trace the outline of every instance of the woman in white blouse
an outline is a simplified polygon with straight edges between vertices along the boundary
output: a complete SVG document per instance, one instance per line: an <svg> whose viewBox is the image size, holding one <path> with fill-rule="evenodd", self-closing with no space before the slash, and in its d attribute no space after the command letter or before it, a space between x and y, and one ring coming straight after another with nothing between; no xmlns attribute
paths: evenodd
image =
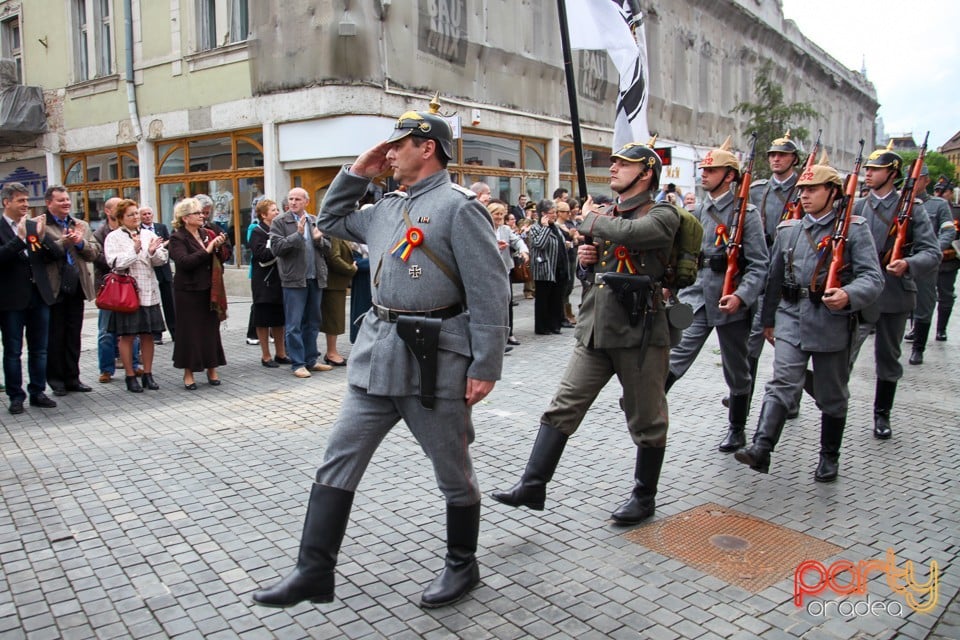
<svg viewBox="0 0 960 640"><path fill-rule="evenodd" d="M106 236L104 247L104 253L107 264L116 271L125 271L136 279L141 307L134 313L112 312L109 322L109 331L118 335L120 356L125 370L127 391L141 393L145 387L154 391L160 388L151 374L154 355L154 334L162 333L165 329L160 306L159 286L153 268L167 262L168 254L163 240L149 230L140 228L139 206L134 200L124 199L117 206L117 218L120 226ZM134 373L133 362L133 343L138 334L140 338L143 369L142 385Z"/></svg>

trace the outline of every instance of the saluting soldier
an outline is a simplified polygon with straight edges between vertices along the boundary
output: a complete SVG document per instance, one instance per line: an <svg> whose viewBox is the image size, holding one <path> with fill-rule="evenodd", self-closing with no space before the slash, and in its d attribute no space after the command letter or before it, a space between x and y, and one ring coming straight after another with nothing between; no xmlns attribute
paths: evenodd
<svg viewBox="0 0 960 640"><path fill-rule="evenodd" d="M670 343L669 330L662 297L663 279L673 242L680 223L680 215L674 204L652 202L660 181L661 161L650 144L629 143L612 156L610 186L620 196L615 206L599 207L588 197L581 210L586 214L579 229L597 242L578 247L578 274L585 288L575 333L576 344L556 394L540 421L540 429L525 470L519 482L508 491L494 492L491 497L505 504L543 510L547 484L552 478L569 437L574 434L602 388L615 373L623 388L622 406L633 443L637 446L634 488L628 501L611 515L616 524L636 524L654 515L658 480L665 452L668 418L664 386L666 380Z"/></svg>
<svg viewBox="0 0 960 640"><path fill-rule="evenodd" d="M328 602L334 599L334 568L357 486L377 446L397 422L403 418L431 461L440 490L446 498L447 548L445 568L422 594L421 606L438 607L458 601L480 581L476 553L480 519L480 493L469 450L474 437L470 408L489 394L500 376L508 329L509 286L492 229L492 219L474 193L451 182L446 167L452 156L452 130L437 112L440 103L432 102L430 112L407 111L398 120L390 138L359 156L334 179L324 200L317 225L330 235L369 245L373 306L364 318L348 369L348 388L310 495L296 568L282 582L253 594L255 603L283 608L303 601ZM372 206L358 211L357 204L372 179L389 169L406 191L394 191Z"/></svg>
<svg viewBox="0 0 960 640"><path fill-rule="evenodd" d="M683 376L696 359L712 330L717 328L724 377L729 390L729 423L726 436L718 447L721 452L734 452L746 443L744 431L748 414L752 383L747 345L753 314L752 309L764 287L768 262L768 252L759 214L753 205L747 205L742 238L740 270L735 291L728 295L721 294L727 265L727 245L735 234L739 216L735 206L734 185L740 181L740 162L731 151L729 136L722 146L709 152L701 163L702 175L701 182L707 194L694 213L704 227L702 245L703 264L694 284L680 291L679 301L691 305L694 311L693 323L684 331L680 343L671 351L667 390Z"/></svg>
<svg viewBox="0 0 960 640"><path fill-rule="evenodd" d="M844 268L840 273L841 287L823 290L832 255L830 239L833 235L839 213L835 205L843 196L840 174L828 165L825 153L819 163L804 172L797 183L805 216L801 220L789 219L780 223L771 254L770 268L761 315L765 337L775 340L773 378L767 383L753 444L736 452L735 459L762 473L768 473L771 453L778 442L790 407L795 406L802 393L808 361L812 360L814 393L821 411L820 455L814 478L818 482L834 481L838 473L838 461L848 406L849 355L856 331L857 312L877 299L883 287L883 279L874 243L864 219L858 216L851 218L843 256Z"/></svg>
<svg viewBox="0 0 960 640"><path fill-rule="evenodd" d="M942 257L937 280L937 323L935 339L939 341L946 341L947 337L946 331L956 296L954 290L957 273L960 268L960 260L955 243L960 239L960 226L953 214L952 198L953 188L951 183L941 179L934 187L934 194L947 202L950 219L942 223L940 230Z"/></svg>
<svg viewBox="0 0 960 640"><path fill-rule="evenodd" d="M923 363L923 354L925 350L934 312L937 302L937 286L939 269L934 270L915 277L917 288L917 303L913 312L912 329L903 339L913 343L908 363L912 365L919 365ZM938 196L930 197L925 190L930 182L928 166L924 164L917 182L917 194L928 216L934 233L938 235L938 242L941 252L950 248L955 235L952 212L947 202Z"/></svg>
<svg viewBox="0 0 960 640"><path fill-rule="evenodd" d="M892 143L885 148L878 149L871 153L866 163L865 184L870 190L868 195L855 203L854 213L865 218L878 250L885 279L884 290L877 302L863 313L866 322L861 324L857 340L852 351L850 366L852 367L867 336L875 329L874 341L876 380L874 407L874 437L885 440L891 437L890 415L898 382L904 372L900 363L901 345L907 320L916 303L917 286L914 278L934 270L940 260L940 253L933 229L921 203L915 203L908 229L908 240L903 259L888 261L888 254L893 242L890 232L897 214L900 193L893 183L900 178L904 160L892 150Z"/></svg>
<svg viewBox="0 0 960 640"><path fill-rule="evenodd" d="M800 149L792 139L789 130L784 133L783 137L773 140L765 155L771 171L771 178L752 182L750 190L750 201L757 209L761 219L768 252L773 245L779 224L783 218L784 209L795 188L798 176L795 169L800 163ZM759 359L765 342L762 322L760 316L763 300L762 294L757 302L748 343L748 359L752 381L750 392L751 399L755 387ZM791 407L790 417L795 417L797 407Z"/></svg>

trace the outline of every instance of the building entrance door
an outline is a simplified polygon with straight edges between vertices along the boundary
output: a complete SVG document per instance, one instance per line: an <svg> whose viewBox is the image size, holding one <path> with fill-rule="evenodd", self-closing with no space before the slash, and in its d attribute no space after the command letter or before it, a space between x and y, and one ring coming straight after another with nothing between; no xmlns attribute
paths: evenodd
<svg viewBox="0 0 960 640"><path fill-rule="evenodd" d="M319 168L300 169L291 171L291 188L300 187L306 190L310 198L307 208L309 212L315 214L319 213L320 205L328 187L332 181L340 171L340 167L325 167Z"/></svg>

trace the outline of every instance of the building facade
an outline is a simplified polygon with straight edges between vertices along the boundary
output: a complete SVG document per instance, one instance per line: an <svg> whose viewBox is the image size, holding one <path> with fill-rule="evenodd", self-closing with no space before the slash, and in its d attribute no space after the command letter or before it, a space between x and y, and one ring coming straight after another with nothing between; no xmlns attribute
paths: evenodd
<svg viewBox="0 0 960 640"><path fill-rule="evenodd" d="M314 210L341 165L384 138L398 115L412 106L422 109L437 90L458 136L450 172L462 184L485 180L497 196L514 203L521 192L540 199L561 185L577 191L556 5L528 0L360 0L353 2L293 0L0 0L0 46L23 86L41 88L46 115L45 132L7 145L0 122L0 182L24 177L41 192L47 184L66 183L78 214L97 222L106 198L123 194L154 206L161 220L169 223L177 199L205 192L215 199L215 215L240 247L256 196L279 198L293 185L307 188ZM724 0L716 3L643 1L650 66L649 126L673 152L662 182L675 182L683 192L695 188L698 160L728 135L745 145L744 119L731 111L738 102L750 100L755 72L765 59L772 61L788 102L807 101L822 115L807 128L823 127L825 145L838 166L852 164L858 138L872 139L877 106L874 88L857 72L845 69L784 19L777 0ZM576 52L575 61L587 178L592 192L606 192L617 82L616 71L604 52Z"/></svg>

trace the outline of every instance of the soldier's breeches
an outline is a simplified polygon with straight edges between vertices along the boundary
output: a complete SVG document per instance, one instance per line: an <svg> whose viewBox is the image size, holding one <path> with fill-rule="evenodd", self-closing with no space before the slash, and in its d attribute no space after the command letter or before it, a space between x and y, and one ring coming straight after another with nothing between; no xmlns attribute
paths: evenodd
<svg viewBox="0 0 960 640"><path fill-rule="evenodd" d="M937 283L938 303L941 309L947 311L952 310L955 298L955 283L958 271L953 269L952 271L939 271L937 279Z"/></svg>
<svg viewBox="0 0 960 640"><path fill-rule="evenodd" d="M669 369L677 379L681 378L695 361L713 328L708 325L705 310L701 308L695 312L691 325L683 331L681 342L670 351L670 358Z"/></svg>
<svg viewBox="0 0 960 640"><path fill-rule="evenodd" d="M613 375L617 375L623 389L623 406L629 431L635 444L642 447L665 447L668 424L668 414L666 400L663 392L669 359L669 347L648 346L643 360L638 348L601 350L590 349L577 344L554 397L540 421L569 436L575 433L596 397Z"/></svg>
<svg viewBox="0 0 960 640"><path fill-rule="evenodd" d="M761 354L766 341L763 334L763 328L761 318L761 312L764 296L761 294L758 298L756 305L756 311L753 315L750 333L748 340L748 355L752 358L759 358Z"/></svg>
<svg viewBox="0 0 960 640"><path fill-rule="evenodd" d="M934 272L915 278L917 289L917 302L913 314L914 322L931 322L937 301L937 281L938 271Z"/></svg>
<svg viewBox="0 0 960 640"><path fill-rule="evenodd" d="M872 327L876 326L876 332L874 338L875 364L876 376L878 380L896 382L902 377L903 369L900 361L902 340L909 312L902 313L881 313L876 325L861 324L851 354L849 368L852 369L860 350L870 333Z"/></svg>
<svg viewBox="0 0 960 640"><path fill-rule="evenodd" d="M748 358L748 339L753 318L748 317L737 321L717 326L724 377L731 394L738 395L749 394L751 386L751 379ZM680 344L673 348L670 355L670 371L678 378L683 376L696 359L713 328L708 325L705 311L701 308L695 313L693 323L684 331Z"/></svg>
<svg viewBox="0 0 960 640"><path fill-rule="evenodd" d="M386 435L399 420L403 419L432 463L438 486L449 504L455 506L470 506L480 501L480 493L468 446L475 440L470 410L463 401L437 398L434 410L428 410L422 407L417 396L392 397L371 395L361 388L349 385L338 416L330 435L323 462L315 475L318 483L349 491L355 491L374 453Z"/></svg>
<svg viewBox="0 0 960 640"><path fill-rule="evenodd" d="M847 351L819 353L805 351L783 340L777 340L775 347L772 379L766 384L764 402L774 400L784 407L796 406L802 393L808 360L813 360L814 390L817 403L823 413L833 416L842 417L846 415L849 397L848 384L849 374L848 355Z"/></svg>

